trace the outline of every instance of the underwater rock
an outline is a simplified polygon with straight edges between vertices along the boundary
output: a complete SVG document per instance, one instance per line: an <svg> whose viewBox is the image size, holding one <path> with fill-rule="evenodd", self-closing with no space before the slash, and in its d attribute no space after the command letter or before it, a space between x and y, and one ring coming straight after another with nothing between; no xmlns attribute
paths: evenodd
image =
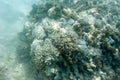
<svg viewBox="0 0 120 80"><path fill-rule="evenodd" d="M119 11L118 6L120 6L112 2L114 1L97 1L91 0L93 1L81 0L76 0L76 2L69 0L68 2L64 2L67 0L55 0L51 1L46 1L45 3L41 4L33 5L33 9L32 9L28 18L28 22L24 27L23 31L18 35L20 39L24 45L18 48L19 53L22 52L23 59L29 56L29 60L31 61L33 66L35 66L36 76L36 80L40 79L43 80L119 80L120 78L118 75L120 72L120 39L119 22L116 21L118 20L120 13L116 11ZM115 12L110 12L111 9L114 4L116 8ZM114 15L113 16L117 15L116 20L110 15ZM67 4L71 2L70 6ZM113 23L109 22L113 20Z"/></svg>

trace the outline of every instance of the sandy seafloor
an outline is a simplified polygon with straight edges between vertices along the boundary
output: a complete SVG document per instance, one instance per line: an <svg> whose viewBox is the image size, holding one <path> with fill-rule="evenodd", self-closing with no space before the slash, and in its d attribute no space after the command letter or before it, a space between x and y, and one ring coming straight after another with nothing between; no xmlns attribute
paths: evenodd
<svg viewBox="0 0 120 80"><path fill-rule="evenodd" d="M32 79L33 80L33 79L29 77L27 78L25 77L23 65L18 62L17 62L16 57L16 53L17 39L18 41L17 37L17 33L20 32L23 27L24 21L25 21L25 17L29 12L31 9L31 5L37 1L39 0L0 0L0 80L28 80Z"/></svg>

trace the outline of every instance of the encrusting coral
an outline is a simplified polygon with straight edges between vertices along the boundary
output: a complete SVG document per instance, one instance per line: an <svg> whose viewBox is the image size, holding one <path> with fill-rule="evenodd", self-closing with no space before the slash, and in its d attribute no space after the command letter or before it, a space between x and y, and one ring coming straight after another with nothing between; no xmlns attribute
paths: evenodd
<svg viewBox="0 0 120 80"><path fill-rule="evenodd" d="M117 21L120 16L118 8L119 5L111 2L111 0L107 2L107 0L103 1L104 0L100 1L91 0L93 1L81 0L76 0L74 1L70 0L67 2L66 0L60 1L53 0L51 1L46 1L45 3L41 4L33 5L33 9L31 11L29 16L28 17L28 22L26 22L25 27L23 30L23 32L19 33L19 37L22 43L24 43L24 46L18 47L18 53L22 52L24 54L19 54L24 57L20 59L26 58L26 56L29 56L29 60L31 61L33 66L35 66L36 76L36 80L40 79L41 80L119 80L120 78L119 74L120 72L120 41L119 22ZM115 21L112 17L113 16L118 16ZM113 4L116 8L111 9L111 8ZM113 21L113 23L110 23L110 20L114 20ZM116 11L114 12L110 12L110 10ZM109 7L106 6L109 4Z"/></svg>

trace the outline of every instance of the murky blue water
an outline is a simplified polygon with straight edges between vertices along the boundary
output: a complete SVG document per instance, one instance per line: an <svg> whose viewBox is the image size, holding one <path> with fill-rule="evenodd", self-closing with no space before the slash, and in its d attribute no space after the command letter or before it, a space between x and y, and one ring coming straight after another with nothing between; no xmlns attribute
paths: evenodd
<svg viewBox="0 0 120 80"><path fill-rule="evenodd" d="M26 80L24 75L24 71L23 73L21 72L16 72L18 71L17 68L19 69L23 69L21 68L22 66L18 63L17 63L15 58L16 48L18 42L16 41L18 40L17 37L17 33L21 31L23 27L23 25L26 19L25 19L31 9L31 5L39 1L37 0L0 0L0 80ZM16 77L15 74L18 73L18 74Z"/></svg>

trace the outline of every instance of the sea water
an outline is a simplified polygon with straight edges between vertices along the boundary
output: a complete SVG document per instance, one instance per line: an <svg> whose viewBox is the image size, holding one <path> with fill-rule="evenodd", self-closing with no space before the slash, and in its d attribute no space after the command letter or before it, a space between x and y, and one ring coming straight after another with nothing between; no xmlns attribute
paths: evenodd
<svg viewBox="0 0 120 80"><path fill-rule="evenodd" d="M16 49L18 42L17 43L18 39L17 36L18 32L22 31L24 23L26 19L26 17L31 9L32 8L31 5L39 1L37 0L0 0L0 80L31 80L28 76L28 79L25 78L25 75L22 65L17 62L16 57ZM32 80L34 80L33 78Z"/></svg>

